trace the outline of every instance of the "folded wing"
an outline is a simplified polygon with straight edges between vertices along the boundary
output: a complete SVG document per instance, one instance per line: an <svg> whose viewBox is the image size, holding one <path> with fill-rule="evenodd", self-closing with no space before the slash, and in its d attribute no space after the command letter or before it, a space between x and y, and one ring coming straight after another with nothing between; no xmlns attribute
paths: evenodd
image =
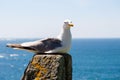
<svg viewBox="0 0 120 80"><path fill-rule="evenodd" d="M47 38L49 39L40 40L32 42L27 42L20 44L7 44L7 47L10 47L16 49L21 49L30 51L38 53L43 53L47 51L52 50L54 49L62 46L61 41L59 39L51 38Z"/></svg>

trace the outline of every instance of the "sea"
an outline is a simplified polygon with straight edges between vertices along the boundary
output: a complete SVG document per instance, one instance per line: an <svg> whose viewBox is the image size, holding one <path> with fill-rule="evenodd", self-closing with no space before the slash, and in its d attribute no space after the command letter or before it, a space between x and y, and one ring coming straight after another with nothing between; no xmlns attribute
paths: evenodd
<svg viewBox="0 0 120 80"><path fill-rule="evenodd" d="M72 45L71 49L69 53L72 57L72 65L73 69L72 76L73 79L71 80L120 80L120 39L73 39L72 41ZM7 48L6 45L8 43L20 43L24 42L38 40L36 39L0 39L0 80L21 80L21 78L23 74L26 67L34 54L26 51L18 50L14 50L10 48Z"/></svg>

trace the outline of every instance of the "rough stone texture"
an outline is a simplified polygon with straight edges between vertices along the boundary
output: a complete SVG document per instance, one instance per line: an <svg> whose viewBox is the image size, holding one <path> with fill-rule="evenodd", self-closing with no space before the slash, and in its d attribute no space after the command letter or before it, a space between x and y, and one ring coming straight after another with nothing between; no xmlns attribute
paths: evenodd
<svg viewBox="0 0 120 80"><path fill-rule="evenodd" d="M21 80L72 80L72 59L70 55L65 53L65 54L56 53L52 54L47 54L43 53L45 54L37 54L33 56L32 61L30 61L27 67Z"/></svg>

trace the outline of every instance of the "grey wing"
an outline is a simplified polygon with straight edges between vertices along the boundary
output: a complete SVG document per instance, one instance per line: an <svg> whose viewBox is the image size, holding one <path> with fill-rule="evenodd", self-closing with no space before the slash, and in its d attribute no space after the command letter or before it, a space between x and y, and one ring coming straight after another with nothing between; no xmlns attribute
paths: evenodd
<svg viewBox="0 0 120 80"><path fill-rule="evenodd" d="M42 53L46 52L47 51L52 50L58 47L59 47L63 46L61 45L61 41L57 39L53 38L49 38L47 39L33 42L24 43L21 45L27 48L29 48L35 51L35 52Z"/></svg>

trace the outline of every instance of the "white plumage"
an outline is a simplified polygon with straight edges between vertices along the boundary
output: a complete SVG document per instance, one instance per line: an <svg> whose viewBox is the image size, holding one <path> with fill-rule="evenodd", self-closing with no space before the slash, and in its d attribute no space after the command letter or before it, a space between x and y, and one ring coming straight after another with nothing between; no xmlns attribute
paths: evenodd
<svg viewBox="0 0 120 80"><path fill-rule="evenodd" d="M35 41L31 42L27 42L19 44L7 44L7 47L10 47L15 49L19 49L26 50L36 53L66 53L70 50L71 44L71 40L72 36L71 38L71 33L70 29L73 25L71 21L67 19L68 20L65 20L61 31L59 35L55 38L49 38Z"/></svg>

